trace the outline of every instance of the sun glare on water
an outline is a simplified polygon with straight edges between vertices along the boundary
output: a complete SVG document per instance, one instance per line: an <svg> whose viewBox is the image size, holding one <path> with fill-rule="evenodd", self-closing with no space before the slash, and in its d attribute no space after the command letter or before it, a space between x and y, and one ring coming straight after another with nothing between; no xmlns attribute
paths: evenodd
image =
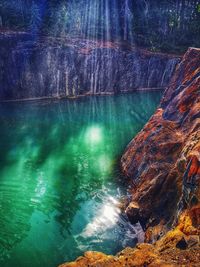
<svg viewBox="0 0 200 267"><path fill-rule="evenodd" d="M81 235L84 237L88 237L106 230L106 229L111 228L116 224L119 218L120 210L118 207L118 200L110 196L106 199L104 206L103 204L101 208L100 208L98 212L98 216L94 216L94 219L89 223L88 224L84 230Z"/></svg>
<svg viewBox="0 0 200 267"><path fill-rule="evenodd" d="M85 138L86 138L86 142L93 144L97 144L101 142L103 138L102 131L103 130L99 127L97 126L93 126L89 128L87 129L89 130L87 130Z"/></svg>

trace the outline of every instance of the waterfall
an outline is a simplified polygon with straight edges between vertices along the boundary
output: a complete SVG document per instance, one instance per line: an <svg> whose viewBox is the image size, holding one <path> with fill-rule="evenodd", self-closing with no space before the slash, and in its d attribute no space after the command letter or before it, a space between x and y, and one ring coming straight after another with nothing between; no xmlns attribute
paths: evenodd
<svg viewBox="0 0 200 267"><path fill-rule="evenodd" d="M177 64L177 59L173 58L174 59L169 60L163 73L162 77L161 86L167 86L169 78L170 76L171 78L173 74Z"/></svg>

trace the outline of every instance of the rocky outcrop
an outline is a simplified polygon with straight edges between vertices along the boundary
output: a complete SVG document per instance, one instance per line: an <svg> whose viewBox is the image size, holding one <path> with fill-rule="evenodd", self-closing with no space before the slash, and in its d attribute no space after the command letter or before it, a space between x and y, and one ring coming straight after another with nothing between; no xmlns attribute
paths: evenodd
<svg viewBox="0 0 200 267"><path fill-rule="evenodd" d="M127 209L127 213L131 220L141 222L145 228L156 225L162 221L162 225L172 224L182 210L198 203L200 199L199 183L200 167L200 68L200 49L190 48L185 55L181 63L179 64L169 87L165 93L160 106L154 115L143 129L137 136L128 146L125 153L122 158L122 168L124 173L131 178L134 185L131 192L132 196L132 202ZM131 207L133 204L139 208L136 209Z"/></svg>
<svg viewBox="0 0 200 267"><path fill-rule="evenodd" d="M180 59L178 56L154 53L128 46L126 44L75 39L59 38L50 38L44 37L37 40L25 33L5 33L0 33L0 100L30 99L33 98L77 96L88 94L106 94L154 88L155 89L164 88L168 85L175 68Z"/></svg>
<svg viewBox="0 0 200 267"><path fill-rule="evenodd" d="M153 267L172 267L189 266L198 267L199 265L200 250L199 241L198 230L192 226L191 215L185 212L180 219L179 225L173 230L168 232L166 235L154 244L139 244L134 248L127 248L119 253L115 256L107 255L97 252L86 252L83 257L79 257L75 262L67 263L59 266L62 267L129 267L142 267L146 266Z"/></svg>
<svg viewBox="0 0 200 267"><path fill-rule="evenodd" d="M151 244L139 244L134 248L128 248L121 252L115 256L107 256L101 253L91 252L87 252L84 257L78 258L75 262L62 265L62 267L69 267L88 266L92 267L141 266L199 266L200 248L200 129L200 49L190 48L185 55L182 61L178 66L170 84L165 93L160 106L147 124L139 134L129 144L121 161L123 171L129 179L132 186L130 191L131 195L131 201L126 210L127 215L132 223L140 221L146 232L146 241Z"/></svg>

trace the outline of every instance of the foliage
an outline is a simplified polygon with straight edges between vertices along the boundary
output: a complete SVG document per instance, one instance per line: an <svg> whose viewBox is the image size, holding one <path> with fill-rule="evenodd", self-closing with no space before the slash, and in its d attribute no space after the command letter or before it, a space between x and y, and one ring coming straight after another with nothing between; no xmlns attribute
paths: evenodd
<svg viewBox="0 0 200 267"><path fill-rule="evenodd" d="M178 52L184 50L189 46L200 46L200 0L100 0L0 0L0 27L16 30L28 30L35 34L47 34L53 36L62 36L71 35L85 38L89 38L126 40L140 46L148 47L153 50Z"/></svg>
<svg viewBox="0 0 200 267"><path fill-rule="evenodd" d="M33 2L31 6L31 14L29 23L29 27L33 33L34 34L35 34L39 31L42 20L41 10L39 6L38 4L37 6L37 4Z"/></svg>

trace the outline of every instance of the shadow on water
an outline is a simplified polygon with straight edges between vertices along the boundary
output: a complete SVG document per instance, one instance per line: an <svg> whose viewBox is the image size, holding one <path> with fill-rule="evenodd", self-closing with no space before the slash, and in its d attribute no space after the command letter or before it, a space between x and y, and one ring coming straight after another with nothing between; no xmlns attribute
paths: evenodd
<svg viewBox="0 0 200 267"><path fill-rule="evenodd" d="M64 261L69 261L80 255L86 250L98 250L110 254L115 253L127 245L134 246L137 238L142 239L142 234L139 225L133 226L129 224L118 208L120 198L126 191L120 183L118 163L120 156L128 142L138 133L153 113L160 100L162 92L139 93L102 97L87 97L74 100L52 101L0 104L0 123L1 127L0 138L0 211L0 266L5 267L14 265L20 267L30 266L35 267L46 266L53 267Z"/></svg>

